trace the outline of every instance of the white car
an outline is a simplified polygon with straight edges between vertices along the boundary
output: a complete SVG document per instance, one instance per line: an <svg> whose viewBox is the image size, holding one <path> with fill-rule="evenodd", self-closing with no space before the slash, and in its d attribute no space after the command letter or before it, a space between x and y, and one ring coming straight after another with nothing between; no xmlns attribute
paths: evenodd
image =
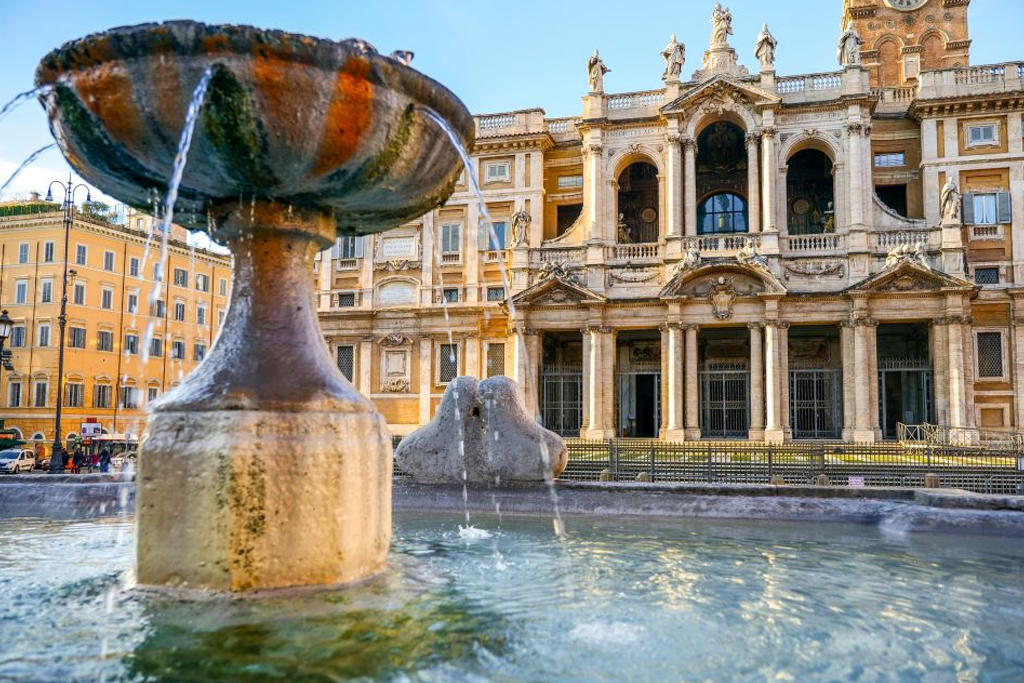
<svg viewBox="0 0 1024 683"><path fill-rule="evenodd" d="M9 449L0 451L0 472L14 474L22 472L32 472L35 466L35 455L33 451L26 449Z"/></svg>

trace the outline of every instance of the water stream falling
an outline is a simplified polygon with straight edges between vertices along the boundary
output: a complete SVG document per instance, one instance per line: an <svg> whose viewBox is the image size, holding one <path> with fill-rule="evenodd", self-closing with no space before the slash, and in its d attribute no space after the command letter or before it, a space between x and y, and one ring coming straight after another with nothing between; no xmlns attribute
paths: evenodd
<svg viewBox="0 0 1024 683"><path fill-rule="evenodd" d="M478 209L487 227L487 236L491 245L504 246L503 241L499 241L489 212L475 173L471 157L459 139L458 135L442 116L428 107L421 107L422 112L443 131L463 161L470 188L475 197ZM553 478L549 474L545 478L553 504L554 512L553 526L556 535L560 537L564 536L564 526L562 522L556 489ZM497 259L510 317L513 321L517 315L511 296L512 288L503 257ZM442 270L440 266L439 244L435 242L435 256L442 294L441 298L449 337L449 348L454 350L453 336L444 291ZM526 352L525 341L519 333L514 338L514 358L525 357ZM523 391L528 397L535 389L530 372L523 377L524 382ZM469 520L468 503L468 495L466 487L466 473L464 468L463 475L463 498L467 505L466 514L467 524ZM548 472L550 472L550 454L542 444L541 455ZM464 437L460 432L460 456L464 458ZM456 406L456 420L461 429L461 421ZM458 397L457 392L454 397L458 406ZM452 363L456 362L453 356Z"/></svg>
<svg viewBox="0 0 1024 683"><path fill-rule="evenodd" d="M56 143L52 143L41 148L32 153L30 156L23 161L8 179L0 188L0 199L7 189L17 178L23 170L37 160L42 154L51 149L56 147Z"/></svg>
<svg viewBox="0 0 1024 683"><path fill-rule="evenodd" d="M39 94L46 95L52 90L52 86L42 86L44 87L34 88L28 91L23 92L17 95L3 106L0 110L0 121L24 102Z"/></svg>

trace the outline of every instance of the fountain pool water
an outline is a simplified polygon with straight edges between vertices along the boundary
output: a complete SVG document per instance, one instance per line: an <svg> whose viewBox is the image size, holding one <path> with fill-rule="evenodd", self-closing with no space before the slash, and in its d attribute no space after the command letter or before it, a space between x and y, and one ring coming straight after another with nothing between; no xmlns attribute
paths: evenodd
<svg viewBox="0 0 1024 683"><path fill-rule="evenodd" d="M1024 548L996 538L917 534L893 537L869 526L568 518L569 537L555 539L546 519L476 515L476 522L493 533L486 539L459 534L460 514L397 514L388 572L348 591L190 602L120 587L131 567L131 523L126 518L78 522L8 520L0 530L0 626L0 680L291 681L831 681L1019 681L1024 667Z"/></svg>

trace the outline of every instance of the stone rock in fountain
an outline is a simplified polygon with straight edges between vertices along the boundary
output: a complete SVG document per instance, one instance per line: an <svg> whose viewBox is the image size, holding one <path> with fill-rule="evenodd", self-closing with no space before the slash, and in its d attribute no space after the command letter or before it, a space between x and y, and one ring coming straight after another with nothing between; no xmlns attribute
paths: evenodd
<svg viewBox="0 0 1024 683"><path fill-rule="evenodd" d="M492 377L482 381L464 375L450 383L434 417L429 423L402 440L396 452L396 461L401 470L420 483L463 483L463 470L467 483L493 485L501 483L544 482L558 476L566 467L568 460L566 445L561 437L537 424L522 402L517 384L507 377ZM464 459L460 452L459 433L464 437Z"/></svg>
<svg viewBox="0 0 1024 683"><path fill-rule="evenodd" d="M206 232L232 250L236 269L231 302L220 336L204 362L176 389L158 401L147 424L137 475L137 578L143 584L230 590L261 589L356 581L383 569L390 542L392 451L384 419L344 378L328 354L317 321L310 275L315 253L332 245L340 234L369 234L391 228L431 210L451 195L461 169L459 154L427 111L446 121L465 146L473 140L474 121L462 103L442 86L358 40L338 42L241 26L208 26L191 21L119 28L72 42L45 57L36 74L52 130L66 158L83 178L125 203L148 211L152 190L166 194L187 109L203 74L212 74L179 190L177 223Z"/></svg>

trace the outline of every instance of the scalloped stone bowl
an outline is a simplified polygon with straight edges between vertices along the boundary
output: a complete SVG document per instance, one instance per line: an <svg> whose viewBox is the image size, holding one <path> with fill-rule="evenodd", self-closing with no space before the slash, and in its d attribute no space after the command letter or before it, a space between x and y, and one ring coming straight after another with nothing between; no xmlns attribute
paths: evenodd
<svg viewBox="0 0 1024 683"><path fill-rule="evenodd" d="M242 26L208 26L190 21L113 29L69 43L44 58L36 75L54 135L69 162L86 180L128 204L144 209L166 193L189 102L206 69L213 70L179 190L176 222L206 231L232 249L235 273L229 310L217 341L205 361L177 388L159 399L147 423L138 472L137 573L140 583L231 591L346 583L382 570L390 543L392 449L384 418L344 378L327 352L317 320L312 285L312 258L342 234L367 234L384 230L428 212L451 194L462 164L446 133L425 114L430 109L446 121L465 145L471 142L475 124L463 104L442 86L358 40L338 42Z"/></svg>

